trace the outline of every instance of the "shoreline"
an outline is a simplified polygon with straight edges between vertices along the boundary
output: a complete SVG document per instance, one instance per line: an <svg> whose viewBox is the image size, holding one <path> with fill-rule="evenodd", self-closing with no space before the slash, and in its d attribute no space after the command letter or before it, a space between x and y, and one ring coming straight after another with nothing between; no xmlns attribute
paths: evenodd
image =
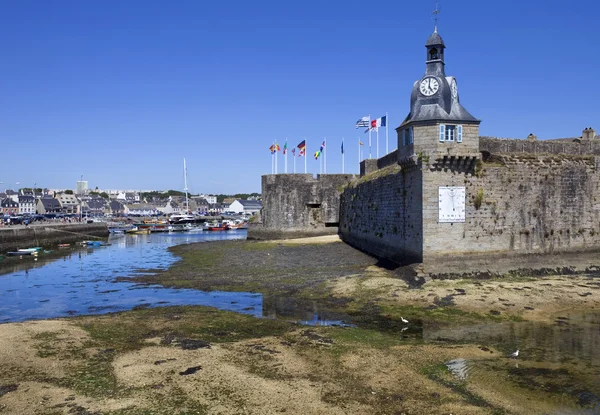
<svg viewBox="0 0 600 415"><path fill-rule="evenodd" d="M549 383L594 388L594 367L559 361L540 362L533 351L526 348L518 362L519 378L514 378L514 362L505 357L514 345L459 337L451 341L449 334L480 327L520 327L527 332L527 323L562 329L554 319L559 315L561 324L577 309L598 312L600 301L600 278L583 275L560 275L538 278L516 277L476 279L429 280L417 288L400 278L401 272L376 266L378 261L330 237L316 239L281 241L227 241L180 245L169 249L181 258L167 270L126 280L173 287L259 292L285 312L292 305L308 310L317 305L350 315L355 321L355 327L303 326L285 320L285 316L260 318L199 306L175 306L139 309L108 314L0 324L0 413L136 415L147 413L220 413L224 414L317 413L348 414L378 413L443 414L529 414L557 410L553 394L544 389L526 386ZM471 371L468 383L455 377L445 363L461 358L482 369ZM573 396L562 403L578 404ZM401 315L411 322L403 326Z"/></svg>

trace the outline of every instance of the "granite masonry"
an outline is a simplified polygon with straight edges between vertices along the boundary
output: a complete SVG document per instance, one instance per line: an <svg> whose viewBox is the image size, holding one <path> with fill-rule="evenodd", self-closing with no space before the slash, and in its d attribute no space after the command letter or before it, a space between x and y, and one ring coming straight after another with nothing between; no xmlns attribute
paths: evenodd
<svg viewBox="0 0 600 415"><path fill-rule="evenodd" d="M312 174L276 174L262 176L262 202L263 206L258 221L250 224L248 239L282 239L334 234L338 232L339 218L340 195L345 185L354 179L355 175L334 174L320 175L314 178Z"/></svg>

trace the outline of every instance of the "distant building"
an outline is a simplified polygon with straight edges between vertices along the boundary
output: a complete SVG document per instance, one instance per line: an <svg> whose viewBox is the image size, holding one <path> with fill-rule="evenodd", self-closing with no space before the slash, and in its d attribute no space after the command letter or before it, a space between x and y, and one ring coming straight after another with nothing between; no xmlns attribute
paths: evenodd
<svg viewBox="0 0 600 415"><path fill-rule="evenodd" d="M216 204L217 202L217 198L216 196L201 194L197 197L200 198L204 199L210 204Z"/></svg>
<svg viewBox="0 0 600 415"><path fill-rule="evenodd" d="M113 200L108 205L108 212L113 215L121 215L125 214L125 206L121 203L119 201Z"/></svg>
<svg viewBox="0 0 600 415"><path fill-rule="evenodd" d="M35 198L31 195L20 195L18 198L18 214L36 214Z"/></svg>
<svg viewBox="0 0 600 415"><path fill-rule="evenodd" d="M192 200L194 201L196 205L196 209L195 211L199 214L207 214L209 211L210 207L210 203L204 198L200 197L197 197Z"/></svg>
<svg viewBox="0 0 600 415"><path fill-rule="evenodd" d="M0 201L0 212L5 215L9 215L18 213L19 205L19 204L12 199L8 197L6 197Z"/></svg>
<svg viewBox="0 0 600 415"><path fill-rule="evenodd" d="M60 204L62 208L62 212L66 214L74 214L79 213L80 202L75 195L64 193L59 193L56 197Z"/></svg>
<svg viewBox="0 0 600 415"><path fill-rule="evenodd" d="M76 193L79 195L83 195L87 194L88 190L88 181L77 181L76 186Z"/></svg>
<svg viewBox="0 0 600 415"><path fill-rule="evenodd" d="M237 199L233 198L224 198L224 199L222 203L227 204L228 204L228 205L232 203Z"/></svg>
<svg viewBox="0 0 600 415"><path fill-rule="evenodd" d="M39 214L58 213L62 213L62 207L58 200L54 198L50 197L43 197L37 200L37 211Z"/></svg>
<svg viewBox="0 0 600 415"><path fill-rule="evenodd" d="M136 204L131 204L125 205L125 214L133 216L149 216L156 215L160 213L154 205L147 204L141 203Z"/></svg>
<svg viewBox="0 0 600 415"><path fill-rule="evenodd" d="M253 215L261 210L262 206L260 202L253 200L245 200L237 199L228 206L227 211L234 212L240 214L248 214Z"/></svg>
<svg viewBox="0 0 600 415"><path fill-rule="evenodd" d="M95 216L103 216L107 213L108 209L108 205L105 199L98 197L97 198L93 198L85 203L84 207L90 215Z"/></svg>

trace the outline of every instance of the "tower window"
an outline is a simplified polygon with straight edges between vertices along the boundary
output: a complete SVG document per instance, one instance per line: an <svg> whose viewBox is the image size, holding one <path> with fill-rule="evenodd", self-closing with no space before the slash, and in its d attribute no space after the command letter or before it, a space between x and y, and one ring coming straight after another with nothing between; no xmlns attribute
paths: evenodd
<svg viewBox="0 0 600 415"><path fill-rule="evenodd" d="M463 137L463 130L462 125L452 125L440 124L439 135L439 142L443 143L444 142L455 142L462 143Z"/></svg>
<svg viewBox="0 0 600 415"><path fill-rule="evenodd" d="M454 142L455 140L455 138L456 126L452 125L447 125L445 131L445 141L448 142Z"/></svg>
<svg viewBox="0 0 600 415"><path fill-rule="evenodd" d="M431 49L430 50L430 60L435 60L439 59L439 54L437 48L433 48Z"/></svg>

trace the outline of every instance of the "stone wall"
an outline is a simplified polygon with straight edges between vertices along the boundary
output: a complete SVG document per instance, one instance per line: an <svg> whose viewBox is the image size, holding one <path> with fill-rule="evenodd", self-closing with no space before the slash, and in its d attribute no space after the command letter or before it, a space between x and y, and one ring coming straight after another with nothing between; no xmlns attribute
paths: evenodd
<svg viewBox="0 0 600 415"><path fill-rule="evenodd" d="M275 239L311 236L336 233L339 221L339 199L342 188L356 178L352 174L332 174L318 175L316 179L310 174L278 174L262 176L262 208L259 223L255 223L249 228L248 235L249 239Z"/></svg>
<svg viewBox="0 0 600 415"><path fill-rule="evenodd" d="M513 153L546 154L586 155L600 155L600 140L559 139L555 140L534 141L519 139L504 139L489 137L480 137L480 151L494 154Z"/></svg>
<svg viewBox="0 0 600 415"><path fill-rule="evenodd" d="M443 165L421 161L414 168L407 165L383 169L366 176L345 190L341 198L340 233L345 241L376 256L390 259L400 263L423 262L424 270L456 258L482 255L491 256L587 251L600 249L600 164L591 156L509 154L496 156L488 162L462 163ZM438 223L439 214L438 193L439 186L464 186L466 190L466 219L464 223Z"/></svg>
<svg viewBox="0 0 600 415"><path fill-rule="evenodd" d="M379 257L388 258L401 263L422 261L422 213L421 208L422 190L421 173L417 166L407 168L394 165L383 169L362 178L345 189L340 202L340 235L344 241L360 249Z"/></svg>
<svg viewBox="0 0 600 415"><path fill-rule="evenodd" d="M62 224L34 225L26 227L7 227L0 229L0 252L7 252L19 249L37 246L46 247L50 247L62 243L70 243L98 237L107 237L109 234L106 223L93 223L91 224Z"/></svg>

